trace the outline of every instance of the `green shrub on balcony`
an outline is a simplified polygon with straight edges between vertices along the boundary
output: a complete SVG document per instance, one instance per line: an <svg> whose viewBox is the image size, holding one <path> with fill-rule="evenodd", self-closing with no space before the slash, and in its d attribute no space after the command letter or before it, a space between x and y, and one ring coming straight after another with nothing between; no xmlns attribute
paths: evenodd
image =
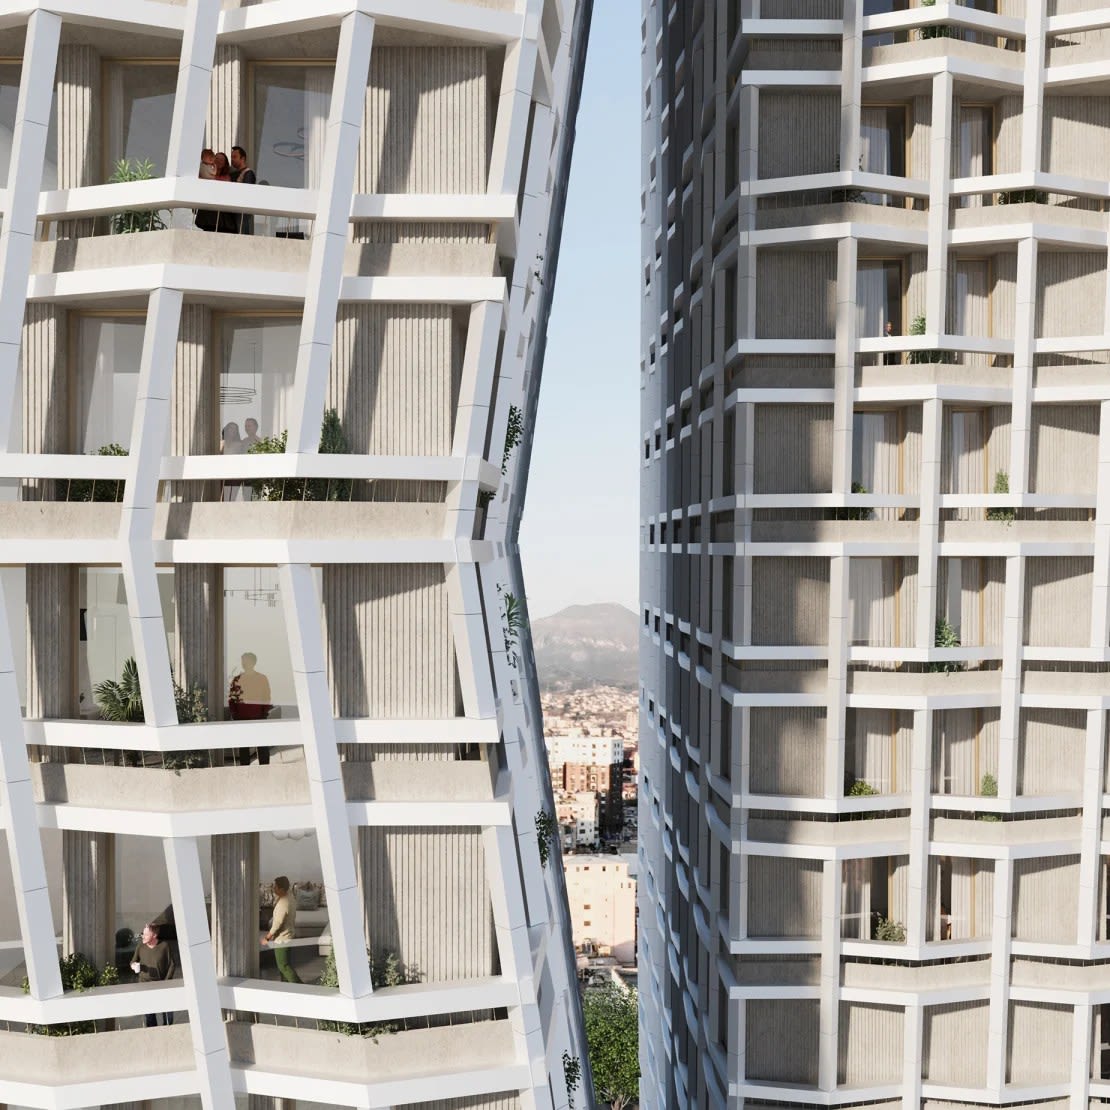
<svg viewBox="0 0 1110 1110"><path fill-rule="evenodd" d="M250 481L255 500L276 501L346 501L352 500L353 484L349 479L314 478L310 479L263 478ZM324 413L318 450L320 454L350 454L350 446L336 409L330 408ZM283 430L280 435L263 437L248 448L248 454L285 454L287 445L287 430Z"/></svg>
<svg viewBox="0 0 1110 1110"><path fill-rule="evenodd" d="M419 971L414 965L404 965L395 952L385 951L375 954L367 950L373 988L378 989L418 983L422 980ZM371 1038L400 1031L404 1026L400 1022L369 1023L317 1020L317 1030L337 1033L347 1036L359 1036ZM334 948L326 956L323 970L315 985L338 990L339 980Z"/></svg>
<svg viewBox="0 0 1110 1110"><path fill-rule="evenodd" d="M954 628L946 618L941 617L936 620L935 628L934 647L949 649L961 647L961 642ZM962 661L952 660L932 661L928 664L928 671L935 673L950 673L963 671L966 665Z"/></svg>
<svg viewBox="0 0 1110 1110"><path fill-rule="evenodd" d="M873 926L872 939L878 941L890 943L904 943L906 939L906 930L904 924L887 917L877 915Z"/></svg>
<svg viewBox="0 0 1110 1110"><path fill-rule="evenodd" d="M952 352L939 350L911 350L908 354L908 361L912 364L926 364L951 363L955 360ZM927 323L925 315L917 315L912 321L909 330L910 336L924 336L927 332Z"/></svg>
<svg viewBox="0 0 1110 1110"><path fill-rule="evenodd" d="M70 502L122 502L125 484L123 480L113 479L71 479L65 485L65 495L63 499ZM93 454L99 457L124 457L128 455L128 450L118 443L109 443L100 447Z"/></svg>
<svg viewBox="0 0 1110 1110"><path fill-rule="evenodd" d="M994 507L987 510L986 514L987 520L1010 524L1014 521L1016 513L1014 507ZM1010 491L1007 472L1000 470L996 472L992 493L997 494L1008 494Z"/></svg>
<svg viewBox="0 0 1110 1110"><path fill-rule="evenodd" d="M118 970L114 964L108 964L98 971L94 964L78 951L59 958L59 969L64 992L80 992L97 987L113 985L119 982ZM53 1036L73 1036L96 1032L96 1022L91 1020L73 1022L46 1024L28 1024L27 1031L35 1034ZM30 993L29 979L24 977L22 987L24 993Z"/></svg>
<svg viewBox="0 0 1110 1110"><path fill-rule="evenodd" d="M124 234L166 229L166 225L158 210L127 210L113 214L110 218L110 226L112 234ZM122 158L115 163L113 174L109 179L109 183L118 184L149 180L155 176L153 163L149 160Z"/></svg>
<svg viewBox="0 0 1110 1110"><path fill-rule="evenodd" d="M1030 203L1041 204L1048 204L1048 196L1047 191L1029 188L1004 191L997 194L997 203L1001 205L1024 204Z"/></svg>
<svg viewBox="0 0 1110 1110"><path fill-rule="evenodd" d="M845 794L849 797L867 797L880 795L880 791L864 780L860 779L855 779L850 785Z"/></svg>
<svg viewBox="0 0 1110 1110"><path fill-rule="evenodd" d="M935 24L918 28L919 37L924 40L951 37L956 37L957 33L956 29L944 24ZM920 0L920 7L925 8L934 7L937 0Z"/></svg>

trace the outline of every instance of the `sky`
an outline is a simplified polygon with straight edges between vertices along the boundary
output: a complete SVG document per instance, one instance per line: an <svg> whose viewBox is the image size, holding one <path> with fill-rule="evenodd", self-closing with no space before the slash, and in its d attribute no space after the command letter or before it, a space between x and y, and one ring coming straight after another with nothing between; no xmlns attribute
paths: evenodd
<svg viewBox="0 0 1110 1110"><path fill-rule="evenodd" d="M617 602L638 610L639 383L640 129L640 5L629 0L596 0L574 148L557 279L552 306L520 544L530 617L541 618L574 603Z"/></svg>

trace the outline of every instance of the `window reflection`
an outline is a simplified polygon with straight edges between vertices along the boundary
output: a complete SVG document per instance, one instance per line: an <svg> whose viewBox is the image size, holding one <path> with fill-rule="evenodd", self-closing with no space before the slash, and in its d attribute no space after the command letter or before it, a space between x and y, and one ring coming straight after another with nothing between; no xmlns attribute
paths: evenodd
<svg viewBox="0 0 1110 1110"><path fill-rule="evenodd" d="M96 686L105 681L119 682L128 661L135 655L123 575L117 567L81 567L78 574L78 699L80 716L95 718L100 715L96 700ZM174 656L177 636L173 570L166 568L158 572L157 581L170 658Z"/></svg>
<svg viewBox="0 0 1110 1110"><path fill-rule="evenodd" d="M110 177L117 161L122 158L152 162L154 176L164 176L178 72L178 62L174 61L134 63L116 61L107 64L105 120L106 127L108 164L105 168L105 178Z"/></svg>
<svg viewBox="0 0 1110 1110"><path fill-rule="evenodd" d="M78 318L76 326L77 415L75 450L79 453L94 453L113 442L128 448L137 395L145 319L141 316L129 317L106 317L84 316Z"/></svg>
<svg viewBox="0 0 1110 1110"><path fill-rule="evenodd" d="M226 567L223 573L223 612L225 691L228 718L235 720L251 720L296 718L298 714L277 569L273 567Z"/></svg>
<svg viewBox="0 0 1110 1110"><path fill-rule="evenodd" d="M229 316L221 324L221 368L219 413L220 453L230 455L245 454L264 439L279 438L288 430L300 329L299 317L293 316L253 317ZM248 483L226 483L222 495L224 500L250 500L252 491Z"/></svg>
<svg viewBox="0 0 1110 1110"><path fill-rule="evenodd" d="M257 151L255 165L259 183L285 187L317 189L321 180L327 124L334 74L334 64L310 64L296 65L256 64L253 71L253 148ZM281 237L304 238L310 225L306 220L280 220L275 222L275 234Z"/></svg>

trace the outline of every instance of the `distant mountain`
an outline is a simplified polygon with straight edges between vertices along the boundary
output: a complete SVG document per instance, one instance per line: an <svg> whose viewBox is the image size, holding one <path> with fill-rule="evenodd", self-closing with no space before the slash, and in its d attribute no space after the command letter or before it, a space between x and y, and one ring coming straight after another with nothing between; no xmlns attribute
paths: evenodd
<svg viewBox="0 0 1110 1110"><path fill-rule="evenodd" d="M636 690L638 683L638 657L639 619L636 613L619 604L607 603L571 606L551 616L532 621L531 629L541 687L545 690L573 690L598 685L607 685Z"/></svg>

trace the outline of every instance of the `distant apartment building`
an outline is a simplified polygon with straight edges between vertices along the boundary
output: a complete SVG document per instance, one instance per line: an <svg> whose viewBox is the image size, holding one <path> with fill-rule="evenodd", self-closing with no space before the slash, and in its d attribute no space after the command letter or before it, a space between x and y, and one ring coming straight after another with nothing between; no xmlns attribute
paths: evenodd
<svg viewBox="0 0 1110 1110"><path fill-rule="evenodd" d="M563 875L542 863L535 815L552 812L529 632L508 646L508 599L525 597L517 546L591 8L589 0L197 0L35 3L7 8L0 28L0 466L0 1105L160 1110L382 1107L564 1108L571 1097L564 1060L586 1059ZM115 985L88 991L66 981L78 954ZM137 938L149 922L160 928L178 975ZM213 149L254 172L233 183Z"/></svg>
<svg viewBox="0 0 1110 1110"><path fill-rule="evenodd" d="M563 850L595 849L600 845L599 801L593 790L574 793L556 793L556 817L561 830Z"/></svg>
<svg viewBox="0 0 1110 1110"><path fill-rule="evenodd" d="M634 962L636 957L636 897L635 858L606 855L576 855L565 858L564 866L575 944L579 948L591 941L598 956L611 956L625 965Z"/></svg>
<svg viewBox="0 0 1110 1110"><path fill-rule="evenodd" d="M599 807L599 827L602 833L619 833L623 823L622 792L624 749L624 740L618 737L604 737L572 734L547 738L548 756L554 790L572 793L591 791L597 795Z"/></svg>
<svg viewBox="0 0 1110 1110"><path fill-rule="evenodd" d="M1110 305L1107 266L1110 153L1110 13L1094 0L983 0L969 4L858 0L644 0L643 15L642 671L640 776L642 1104L646 1110L759 1106L985 1107L1031 1103L1077 1110L1110 1102L1110 847L1105 824L1110 786Z"/></svg>

